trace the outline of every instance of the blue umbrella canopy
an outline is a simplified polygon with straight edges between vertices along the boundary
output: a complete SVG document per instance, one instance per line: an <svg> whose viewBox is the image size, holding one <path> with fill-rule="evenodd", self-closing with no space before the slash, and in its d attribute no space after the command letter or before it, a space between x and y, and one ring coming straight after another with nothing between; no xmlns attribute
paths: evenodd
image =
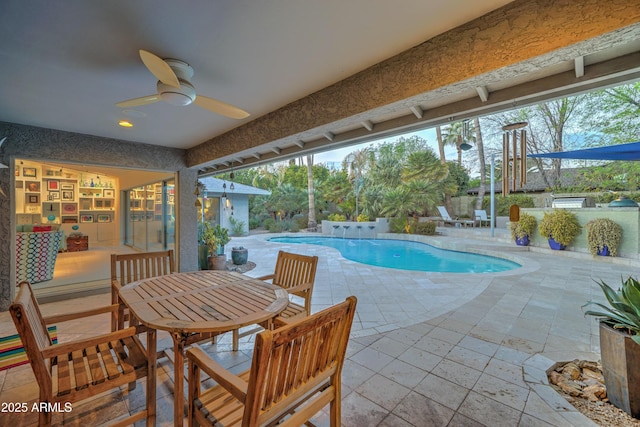
<svg viewBox="0 0 640 427"><path fill-rule="evenodd" d="M532 154L527 156L534 158L549 158L572 159L599 160L615 160L640 161L640 142L622 144L584 149L569 151L555 152L540 154Z"/></svg>

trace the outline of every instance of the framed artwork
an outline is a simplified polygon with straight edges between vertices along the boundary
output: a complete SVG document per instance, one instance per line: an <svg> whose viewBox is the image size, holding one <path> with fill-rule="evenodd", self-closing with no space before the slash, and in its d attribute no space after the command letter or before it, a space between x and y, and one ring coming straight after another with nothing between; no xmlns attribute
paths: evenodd
<svg viewBox="0 0 640 427"><path fill-rule="evenodd" d="M82 215L80 218L80 222L83 223L89 223L93 222L93 215Z"/></svg>
<svg viewBox="0 0 640 427"><path fill-rule="evenodd" d="M37 169L34 167L23 167L23 171L22 172L24 177L31 177L36 178L37 176Z"/></svg>
<svg viewBox="0 0 640 427"><path fill-rule="evenodd" d="M59 200L60 198L60 192L58 191L50 191L48 194L49 200Z"/></svg>
<svg viewBox="0 0 640 427"><path fill-rule="evenodd" d="M108 215L98 215L97 218L97 222L100 223L106 223L111 222L111 216L107 214Z"/></svg>
<svg viewBox="0 0 640 427"><path fill-rule="evenodd" d="M78 221L76 217L62 217L62 223L77 223Z"/></svg>
<svg viewBox="0 0 640 427"><path fill-rule="evenodd" d="M103 197L106 198L114 198L115 194L113 189L104 189L103 192Z"/></svg>
<svg viewBox="0 0 640 427"><path fill-rule="evenodd" d="M48 180L47 183L47 190L52 191L56 191L60 189L60 182L57 180Z"/></svg>
<svg viewBox="0 0 640 427"><path fill-rule="evenodd" d="M26 191L33 192L39 192L40 190L40 182L34 181L27 181L26 184Z"/></svg>
<svg viewBox="0 0 640 427"><path fill-rule="evenodd" d="M17 180L15 183L15 188L18 189L23 189L24 187L24 182L20 180Z"/></svg>
<svg viewBox="0 0 640 427"><path fill-rule="evenodd" d="M31 195L28 195L27 198L27 202L30 204L38 204L40 201L40 196L35 194Z"/></svg>
<svg viewBox="0 0 640 427"><path fill-rule="evenodd" d="M103 207L106 209L111 209L113 206L113 201L111 200L104 200L103 203Z"/></svg>
<svg viewBox="0 0 640 427"><path fill-rule="evenodd" d="M74 200L74 192L72 191L62 191L62 200L70 201Z"/></svg>
<svg viewBox="0 0 640 427"><path fill-rule="evenodd" d="M77 205L74 203L63 203L62 206L62 213L65 214L76 214L77 212Z"/></svg>
<svg viewBox="0 0 640 427"><path fill-rule="evenodd" d="M73 191L75 189L75 185L72 183L61 183L60 188L63 190L69 190Z"/></svg>
<svg viewBox="0 0 640 427"><path fill-rule="evenodd" d="M102 209L104 207L103 200L97 200L97 198L94 202L95 208L98 209Z"/></svg>
<svg viewBox="0 0 640 427"><path fill-rule="evenodd" d="M90 210L91 208L91 200L89 199L80 199L80 209L83 210Z"/></svg>

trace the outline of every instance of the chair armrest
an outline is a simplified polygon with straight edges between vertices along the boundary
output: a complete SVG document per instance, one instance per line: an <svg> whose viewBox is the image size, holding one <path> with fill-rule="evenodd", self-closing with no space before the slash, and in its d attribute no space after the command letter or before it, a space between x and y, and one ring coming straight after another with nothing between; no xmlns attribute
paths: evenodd
<svg viewBox="0 0 640 427"><path fill-rule="evenodd" d="M293 287L287 288L286 287L287 292L291 294L307 291L312 288L313 283L309 282L298 285Z"/></svg>
<svg viewBox="0 0 640 427"><path fill-rule="evenodd" d="M58 344L45 348L42 352L43 357L50 358L61 355L65 355L73 351L82 350L96 345L110 342L129 337L135 336L137 332L135 327L130 327L121 330L84 339L76 340L64 343Z"/></svg>
<svg viewBox="0 0 640 427"><path fill-rule="evenodd" d="M114 305L110 305L84 311L48 316L43 318L45 324L61 323L67 321L101 314L117 312L119 306L116 304L112 304Z"/></svg>
<svg viewBox="0 0 640 427"><path fill-rule="evenodd" d="M248 384L238 377L225 369L219 364L213 360L200 348L195 347L189 349L186 354L189 361L191 361L208 375L221 386L232 394L235 398L244 404L246 397Z"/></svg>
<svg viewBox="0 0 640 427"><path fill-rule="evenodd" d="M271 280L275 278L275 274L271 274L267 275L254 278L256 279L265 281L267 280Z"/></svg>

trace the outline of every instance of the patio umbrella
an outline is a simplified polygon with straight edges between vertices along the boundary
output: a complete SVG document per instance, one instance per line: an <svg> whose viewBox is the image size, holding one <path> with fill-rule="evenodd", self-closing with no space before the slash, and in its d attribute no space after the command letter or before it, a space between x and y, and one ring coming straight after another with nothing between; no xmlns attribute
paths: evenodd
<svg viewBox="0 0 640 427"><path fill-rule="evenodd" d="M555 152L540 154L532 154L527 156L534 158L549 158L572 159L601 160L615 160L640 161L640 142L622 144L584 149L569 151Z"/></svg>

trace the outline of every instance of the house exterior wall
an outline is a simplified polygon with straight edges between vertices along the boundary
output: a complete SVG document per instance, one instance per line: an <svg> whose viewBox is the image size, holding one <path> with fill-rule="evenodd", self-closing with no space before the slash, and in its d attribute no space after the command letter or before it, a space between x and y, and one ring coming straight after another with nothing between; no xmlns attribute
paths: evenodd
<svg viewBox="0 0 640 427"><path fill-rule="evenodd" d="M195 226L197 222L197 214L194 208L195 198L194 191L197 169L186 169L185 154L184 150L98 137L29 126L0 122L0 135L8 137L0 150L0 162L9 166L0 170L0 188L7 196L0 195L0 311L6 311L15 296L15 248L15 202L12 191L15 186L14 166L16 158L30 159L44 161L99 165L171 172L176 174L177 194L178 201L176 205L179 221L176 227L176 247L177 265L180 271L189 271L197 269L197 230Z"/></svg>

